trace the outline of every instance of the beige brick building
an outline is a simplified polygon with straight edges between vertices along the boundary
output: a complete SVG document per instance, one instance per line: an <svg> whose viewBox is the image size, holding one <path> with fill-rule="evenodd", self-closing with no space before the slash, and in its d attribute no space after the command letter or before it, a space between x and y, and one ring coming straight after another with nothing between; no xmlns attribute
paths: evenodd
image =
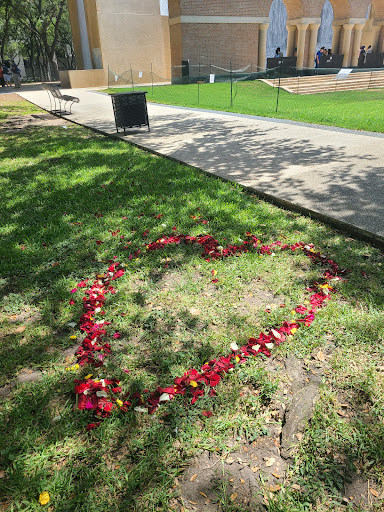
<svg viewBox="0 0 384 512"><path fill-rule="evenodd" d="M227 69L230 63L235 70L252 64L254 70L265 68L267 35L272 0L157 0L68 0L78 69L60 76L65 85L72 86L105 85L108 67L118 73L131 69L149 69L152 64L157 75L171 79L171 71L181 67L182 61L189 61L191 66L208 66L212 64ZM334 54L343 54L343 67L357 65L360 45L372 46L374 52L384 53L384 0L330 0L334 12L332 50ZM309 67L313 65L324 0L283 0L287 13L287 56L297 56L297 68Z"/></svg>

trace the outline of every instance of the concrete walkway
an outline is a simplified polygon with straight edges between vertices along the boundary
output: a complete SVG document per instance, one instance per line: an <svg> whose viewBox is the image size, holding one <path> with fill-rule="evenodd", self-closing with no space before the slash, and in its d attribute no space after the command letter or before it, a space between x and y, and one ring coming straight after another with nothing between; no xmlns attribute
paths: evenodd
<svg viewBox="0 0 384 512"><path fill-rule="evenodd" d="M149 104L148 109L151 128L149 133L146 128L130 130L122 138L149 150L181 161L228 180L236 182L280 204L303 211L347 230L353 235L363 236L384 246L384 134L378 134L251 116L160 105ZM111 134L116 135L111 99L101 92L79 89L64 91L80 98L80 103L73 106L73 116L68 116L68 120ZM17 91L26 99L49 111L49 99L46 91Z"/></svg>

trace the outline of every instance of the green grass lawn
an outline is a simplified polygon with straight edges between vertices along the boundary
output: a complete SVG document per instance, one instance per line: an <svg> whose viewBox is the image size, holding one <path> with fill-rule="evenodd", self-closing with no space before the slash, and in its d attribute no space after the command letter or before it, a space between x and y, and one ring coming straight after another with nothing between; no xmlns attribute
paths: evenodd
<svg viewBox="0 0 384 512"><path fill-rule="evenodd" d="M230 83L201 84L199 90L199 104L198 100L198 88L197 84L161 86L151 88L140 88L148 91L147 100L167 104L207 109L286 119L353 129L380 132L384 132L384 89L341 92L312 95L293 95L281 89L278 110L276 114L276 102L277 90L259 81L235 83L233 91L234 98L232 108L231 101ZM107 92L121 92L133 89L111 88Z"/></svg>
<svg viewBox="0 0 384 512"><path fill-rule="evenodd" d="M303 327L276 350L278 359L293 354L309 365L315 354L326 353L327 368L315 414L295 452L293 464L280 492L267 497L267 511L280 512L343 510L340 492L344 481L357 471L376 490L384 486L384 386L383 382L384 330L384 276L381 252L368 244L349 238L309 218L273 206L231 184L71 124L60 126L32 126L16 131L0 128L0 237L0 386L2 390L30 371L41 372L41 380L18 384L0 397L0 509L12 511L88 512L133 511L193 511L193 507L181 506L178 480L192 457L205 451L225 455L236 445L261 438L267 431L270 406L284 385L278 372L265 369L265 361L256 358L230 372L217 387L218 397L204 397L191 408L188 397L171 401L151 416L131 411L106 418L98 429L87 432L85 426L95 418L89 412L76 410L73 380L93 373L94 378L116 376L126 392L172 385L174 378L216 356L228 353L230 343L244 344L246 340L292 317L291 309L308 298L306 287L321 276L322 269L312 265L303 253L278 252L273 256L261 256L254 252L207 263L201 256L201 248L186 245L170 246L161 251L147 252L146 245L164 235L210 233L223 244L240 244L248 230L267 243L274 241L314 243L320 251L350 270L347 281L337 284L338 292L328 306L321 310L310 327ZM113 353L103 368L75 367L75 358L64 351L82 339L78 321L82 312L82 292L70 293L78 282L88 278L92 282L107 270L110 260L124 263L125 275L113 283L118 293L107 295L105 319L113 323L107 328L122 335L112 342ZM217 490L220 510L231 512L247 510ZM347 402L354 414L348 419L339 415L340 403ZM17 104L17 115L30 113L29 103ZM48 492L51 500L45 507L38 502L40 493ZM210 419L201 415L204 408L214 412ZM165 102L168 88L159 88ZM194 90L184 86L173 91ZM212 270L219 282L212 283ZM294 482L300 492L291 489Z"/></svg>

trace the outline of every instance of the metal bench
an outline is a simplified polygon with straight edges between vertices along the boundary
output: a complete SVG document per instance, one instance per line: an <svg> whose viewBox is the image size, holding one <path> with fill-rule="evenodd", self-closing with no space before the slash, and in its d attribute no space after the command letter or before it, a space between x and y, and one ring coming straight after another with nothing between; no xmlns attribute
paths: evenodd
<svg viewBox="0 0 384 512"><path fill-rule="evenodd" d="M60 90L59 86L55 84L45 83L41 83L42 88L46 90L48 94L50 102L50 112L60 115L68 115L72 114L72 104L80 102L79 98L73 96L67 95L63 95ZM69 111L66 110L67 104L70 103Z"/></svg>

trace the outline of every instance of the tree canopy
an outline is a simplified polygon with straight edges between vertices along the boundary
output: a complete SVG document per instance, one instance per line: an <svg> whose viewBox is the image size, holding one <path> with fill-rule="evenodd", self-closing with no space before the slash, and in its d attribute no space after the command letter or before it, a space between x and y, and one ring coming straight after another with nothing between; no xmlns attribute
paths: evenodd
<svg viewBox="0 0 384 512"><path fill-rule="evenodd" d="M40 78L46 80L57 79L59 67L66 69L73 69L75 65L71 31L67 4L67 0L0 0L0 61L13 60L17 63L23 58L29 61L30 70L34 79Z"/></svg>

